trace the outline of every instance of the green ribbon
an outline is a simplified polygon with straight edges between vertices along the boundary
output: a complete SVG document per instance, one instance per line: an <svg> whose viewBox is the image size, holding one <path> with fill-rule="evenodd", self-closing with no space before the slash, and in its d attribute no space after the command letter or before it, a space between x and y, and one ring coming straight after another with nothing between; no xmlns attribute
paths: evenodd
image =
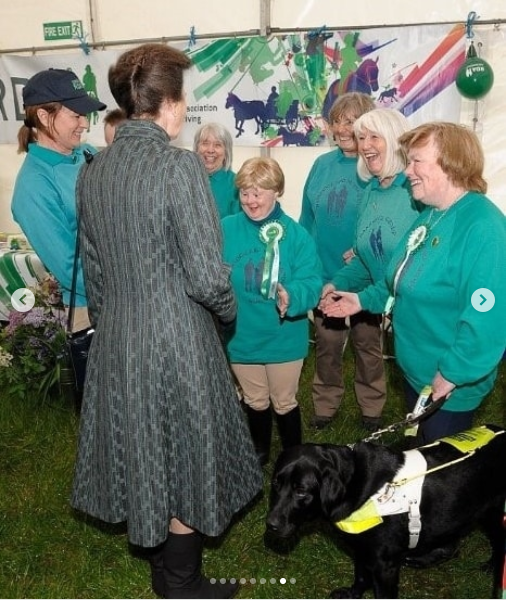
<svg viewBox="0 0 506 600"><path fill-rule="evenodd" d="M261 285L261 294L266 298L272 299L276 297L277 286L279 277L279 264L280 260L279 245L279 241L283 238L284 232L283 226L277 221L269 221L262 226L259 233L261 241L265 243L267 247L265 254Z"/></svg>

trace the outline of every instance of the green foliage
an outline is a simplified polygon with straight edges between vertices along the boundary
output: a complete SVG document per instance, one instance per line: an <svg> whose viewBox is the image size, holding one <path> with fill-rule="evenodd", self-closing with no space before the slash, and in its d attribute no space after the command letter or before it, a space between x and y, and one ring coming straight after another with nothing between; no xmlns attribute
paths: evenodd
<svg viewBox="0 0 506 600"><path fill-rule="evenodd" d="M12 311L9 316L9 322L0 332L0 389L8 390L9 395L22 401L34 394L43 402L47 400L49 395L59 386L62 364L67 364L66 344L65 316L58 290L58 286L53 277L49 277L33 288L35 303L33 308L26 312Z"/></svg>
<svg viewBox="0 0 506 600"><path fill-rule="evenodd" d="M72 405L59 398L50 403L41 404L39 396L34 395L21 402L2 387L0 391L0 592L1 598L156 598L151 591L149 565L129 548L124 526L107 525L72 511L69 502L79 421ZM272 460L265 470L264 494L239 516L221 539L207 540L202 570L210 577L245 579L237 598L328 598L332 588L350 583L353 576L352 563L333 528L329 524L318 522L305 525L297 541L290 547L273 549L264 544L264 523L267 509ZM401 598L491 598L491 576L479 568L488 557L488 545L480 533L475 531L462 545L459 558L437 568L423 570L403 569L401 573ZM305 441L326 442L340 444L357 441L367 435L360 425L360 416L353 394L353 364L351 348L346 350L346 396L338 416L328 429L316 432L308 427L312 415L311 388L314 358L312 353L304 366L299 395L303 416ZM477 416L478 423L492 422L506 425L504 410L506 364L503 360L494 392L484 403ZM405 417L399 373L392 361L387 361L389 397L385 412L385 424L393 423ZM385 435L384 443L395 442L401 433ZM275 433L272 459L279 450L279 440ZM279 583L283 576L287 583Z"/></svg>

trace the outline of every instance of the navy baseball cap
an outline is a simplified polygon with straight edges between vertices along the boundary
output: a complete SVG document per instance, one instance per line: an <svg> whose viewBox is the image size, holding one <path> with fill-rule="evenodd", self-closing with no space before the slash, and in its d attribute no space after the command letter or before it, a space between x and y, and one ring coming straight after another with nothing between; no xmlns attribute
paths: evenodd
<svg viewBox="0 0 506 600"><path fill-rule="evenodd" d="M51 102L59 102L64 106L78 114L82 115L86 115L92 112L104 110L107 106L98 100L90 96L86 91L82 83L74 72L70 70L50 68L46 70L38 72L29 79L23 89L23 101L24 107L44 104Z"/></svg>

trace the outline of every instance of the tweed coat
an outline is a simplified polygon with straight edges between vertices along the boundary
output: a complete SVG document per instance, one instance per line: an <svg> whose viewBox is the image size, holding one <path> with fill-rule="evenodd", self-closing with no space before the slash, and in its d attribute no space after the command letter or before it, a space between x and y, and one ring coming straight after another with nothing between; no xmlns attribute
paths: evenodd
<svg viewBox="0 0 506 600"><path fill-rule="evenodd" d="M222 237L217 212L203 164L195 153L172 146L166 132L153 122L128 121L119 129L113 145L101 151L79 174L76 193L81 226L80 235L85 282L91 319L96 329L88 361L71 504L75 508L109 523L127 522L130 542L147 548L165 541L171 516L208 535L221 535L235 513L251 501L262 488L263 477L215 324L215 318L228 322L235 316L236 305L229 279L230 270L221 260Z"/></svg>

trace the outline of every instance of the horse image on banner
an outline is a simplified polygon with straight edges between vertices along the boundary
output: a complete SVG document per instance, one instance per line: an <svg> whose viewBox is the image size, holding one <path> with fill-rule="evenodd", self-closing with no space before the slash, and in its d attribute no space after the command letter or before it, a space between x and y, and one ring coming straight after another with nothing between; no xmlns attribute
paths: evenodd
<svg viewBox="0 0 506 600"><path fill-rule="evenodd" d="M332 82L329 87L323 103L322 112L322 116L327 120L330 109L332 105L339 95L339 94L354 91L371 95L379 89L378 79L379 71L378 64L379 56L375 60L367 59L360 64L356 70L349 73L343 83L340 78Z"/></svg>
<svg viewBox="0 0 506 600"><path fill-rule="evenodd" d="M227 109L232 108L234 113L235 123L235 128L237 132L236 137L238 137L245 131L243 126L246 120L254 120L256 124L256 129L255 134L259 134L263 130L266 119L266 106L263 101L257 100L249 100L243 101L236 95L231 92L227 95L225 106Z"/></svg>

